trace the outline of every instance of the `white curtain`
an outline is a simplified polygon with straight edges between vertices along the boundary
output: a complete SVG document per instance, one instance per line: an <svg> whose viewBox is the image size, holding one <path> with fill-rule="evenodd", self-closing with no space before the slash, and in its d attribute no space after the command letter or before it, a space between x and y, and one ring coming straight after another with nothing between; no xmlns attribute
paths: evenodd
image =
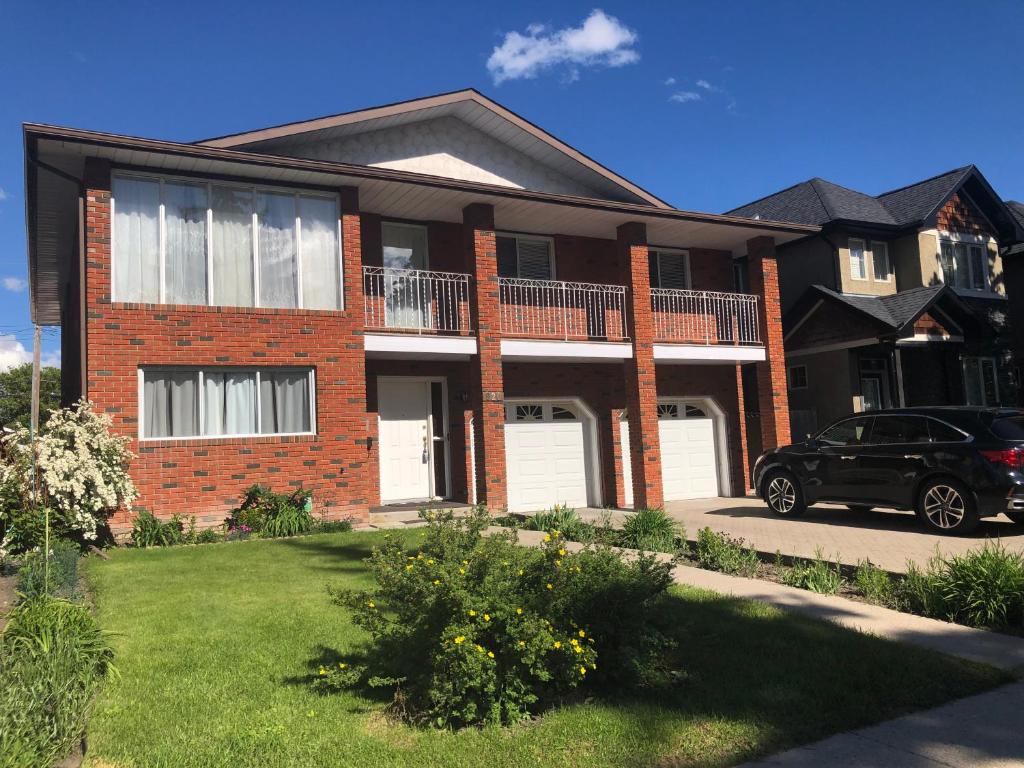
<svg viewBox="0 0 1024 768"><path fill-rule="evenodd" d="M337 237L338 225L338 214L335 199L301 196L299 200L299 212L301 236L301 249L303 284L303 308L322 309L339 309L341 283Z"/></svg>
<svg viewBox="0 0 1024 768"><path fill-rule="evenodd" d="M213 300L217 306L234 306L251 307L254 303L253 261L253 198L252 191L244 189L214 186L212 192L213 224L212 238Z"/></svg>
<svg viewBox="0 0 1024 768"><path fill-rule="evenodd" d="M254 373L216 372L204 372L204 425L203 434L212 436L219 435L247 435L256 433L256 377Z"/></svg>
<svg viewBox="0 0 1024 768"><path fill-rule="evenodd" d="M257 195L257 206L259 221L259 262L260 306L292 308L297 306L297 261L295 231L296 217L294 196L259 191Z"/></svg>
<svg viewBox="0 0 1024 768"><path fill-rule="evenodd" d="M260 372L261 428L262 433L298 433L311 431L310 412L309 373L301 371L297 372Z"/></svg>
<svg viewBox="0 0 1024 768"><path fill-rule="evenodd" d="M144 405L145 413L144 436L149 437L175 437L194 436L198 434L198 423L197 374L193 372L150 372L145 373L144 382Z"/></svg>
<svg viewBox="0 0 1024 768"><path fill-rule="evenodd" d="M160 280L159 257L160 242L159 227L159 209L160 191L158 182L131 178L115 178L113 184L115 216L114 225L114 299L118 301L156 303L160 300L159 292Z"/></svg>
<svg viewBox="0 0 1024 768"><path fill-rule="evenodd" d="M163 195L165 216L165 303L199 305L207 303L206 273L207 269L206 257L207 215L208 206L206 186L193 185L167 181L164 185Z"/></svg>

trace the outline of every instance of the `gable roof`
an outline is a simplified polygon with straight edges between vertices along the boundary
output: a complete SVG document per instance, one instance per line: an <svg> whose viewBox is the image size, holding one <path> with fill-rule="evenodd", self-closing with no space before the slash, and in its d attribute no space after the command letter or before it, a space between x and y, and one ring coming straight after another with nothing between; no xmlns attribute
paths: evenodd
<svg viewBox="0 0 1024 768"><path fill-rule="evenodd" d="M728 214L821 225L836 222L893 229L916 227L931 220L955 192L964 188L998 229L1002 240L1016 242L1024 238L1024 219L1011 212L974 165L967 165L873 197L819 178L812 179L729 211Z"/></svg>
<svg viewBox="0 0 1024 768"><path fill-rule="evenodd" d="M1024 227L1024 203L1016 201L1007 201L1006 204L1011 213L1021 226Z"/></svg>
<svg viewBox="0 0 1024 768"><path fill-rule="evenodd" d="M581 180L587 185L617 200L647 204L660 208L672 207L659 198L522 117L473 89L469 88L385 105L202 140L193 143L202 146L281 154L280 149L300 137L305 140L328 140L370 131L447 116L453 116L539 162Z"/></svg>

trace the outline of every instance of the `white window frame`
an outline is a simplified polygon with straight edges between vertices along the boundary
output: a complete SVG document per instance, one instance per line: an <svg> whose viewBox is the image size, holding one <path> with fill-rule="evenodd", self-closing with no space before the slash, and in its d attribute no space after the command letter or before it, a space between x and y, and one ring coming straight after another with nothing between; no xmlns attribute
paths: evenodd
<svg viewBox="0 0 1024 768"><path fill-rule="evenodd" d="M794 365L788 367L788 388L792 391L804 390L808 388L809 379L806 365ZM794 373L797 369L803 369L804 384L800 386L796 386L794 383L795 380Z"/></svg>
<svg viewBox="0 0 1024 768"><path fill-rule="evenodd" d="M948 242L954 249L953 267L955 279L951 287L958 291L968 291L976 293L992 293L991 281L992 277L988 265L989 254L988 245L997 241L988 236L957 232L938 231L938 274L944 285L946 280L944 271L942 267L942 245ZM967 285L961 286L956 284L956 267L955 249L958 244L966 246L968 250L967 264L968 266ZM974 266L969 250L971 246L979 247L982 251L983 263L983 288L974 287Z"/></svg>
<svg viewBox="0 0 1024 768"><path fill-rule="evenodd" d="M876 241L872 240L870 243L872 267L871 272L871 277L875 282L890 283L894 274L893 266L886 241ZM876 262L879 246L884 257L886 269L884 278L878 278L877 261Z"/></svg>
<svg viewBox="0 0 1024 768"><path fill-rule="evenodd" d="M384 234L384 227L396 227L400 228L422 230L425 235L424 239L425 247L425 264L421 269L425 271L430 269L429 226L425 224L387 219L382 219L380 223L381 229L381 256L383 264Z"/></svg>
<svg viewBox="0 0 1024 768"><path fill-rule="evenodd" d="M655 254L655 261L659 288L662 284L661 277L661 254L683 256L683 264L687 288L683 290L693 290L690 254L689 250L676 248L652 246L648 246L649 254Z"/></svg>
<svg viewBox="0 0 1024 768"><path fill-rule="evenodd" d="M206 242L206 276L207 300L205 304L187 305L200 307L237 306L244 309L261 308L260 300L259 223L255 203L256 196L259 192L291 195L295 200L295 223L297 306L293 308L273 307L279 309L304 309L303 302L300 197L311 197L334 201L336 214L336 228L337 258L339 273L339 306L335 309L316 308L308 311L344 311L345 305L344 251L342 232L340 197L337 193L291 187L280 187L262 184L247 184L231 181L166 174L156 174L127 170L117 170L112 175L110 206L110 248L111 302L148 303L130 299L121 299L116 296L116 275L117 255L115 238L116 198L113 192L113 180L120 178L157 182L160 186L160 202L158 208L159 246L159 304L166 304L165 280L166 234L164 195L164 185L166 181L205 186L207 195ZM212 226L213 222L212 191L213 186L247 190L253 194L252 229L253 307L237 305L218 305L214 296L212 274Z"/></svg>
<svg viewBox="0 0 1024 768"><path fill-rule="evenodd" d="M863 282L869 281L869 277L867 261L867 242L861 238L848 238L847 248L849 255L850 271L851 279ZM854 243L860 243L861 261L863 272L862 276L856 275L854 271Z"/></svg>
<svg viewBox="0 0 1024 768"><path fill-rule="evenodd" d="M315 368L288 366L236 367L229 366L200 368L185 366L163 366L157 365L138 368L138 438L140 442L153 442L186 440L190 441L211 440L291 437L316 435L316 389ZM201 433L204 427L204 376L205 372L222 373L228 371L234 373L255 374L256 378L255 417L256 433L248 433L208 435L203 434L183 436L145 436L145 372L166 373L193 373L197 376L198 424ZM308 377L310 414L310 432L264 433L260 431L262 424L261 382L260 377L261 372L283 372L283 371L306 372Z"/></svg>
<svg viewBox="0 0 1024 768"><path fill-rule="evenodd" d="M981 385L981 389L980 393L983 400L985 399L984 379L982 369L982 363L985 361L990 361L993 368L993 381L995 392L995 403L984 402L978 405L985 407L995 406L999 404L1000 400L999 387L999 371L998 362L996 357L980 355L982 356L962 355L961 362L964 388L965 402L969 399L967 389L967 370L969 364L977 365L977 371Z"/></svg>
<svg viewBox="0 0 1024 768"><path fill-rule="evenodd" d="M548 249L551 281L557 281L555 247L554 238L546 235L535 235L527 233L521 233L506 231L495 231L495 236L496 242L498 237L512 238L516 241L517 253L517 273L514 279L534 279L532 278L522 278L519 272L518 244L521 239L544 241L548 243Z"/></svg>

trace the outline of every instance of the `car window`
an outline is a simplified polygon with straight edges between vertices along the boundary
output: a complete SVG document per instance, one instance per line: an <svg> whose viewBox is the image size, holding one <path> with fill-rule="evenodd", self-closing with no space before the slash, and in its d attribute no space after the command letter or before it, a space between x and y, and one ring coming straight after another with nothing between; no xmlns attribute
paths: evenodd
<svg viewBox="0 0 1024 768"><path fill-rule="evenodd" d="M868 428L873 417L858 417L843 421L827 429L818 436L818 440L826 445L833 446L844 446L861 445L866 437Z"/></svg>
<svg viewBox="0 0 1024 768"><path fill-rule="evenodd" d="M950 425L935 419L928 419L928 423L930 435L932 442L962 442L967 439L967 435ZM1020 439L1024 439L1023 434Z"/></svg>
<svg viewBox="0 0 1024 768"><path fill-rule="evenodd" d="M895 415L893 416L877 416L872 427L870 438L871 443L880 445L902 443L927 443L931 441L927 422L925 418L918 416L909 416Z"/></svg>
<svg viewBox="0 0 1024 768"><path fill-rule="evenodd" d="M990 426L991 430L997 437L1008 440L1024 440L1024 417L1016 416L1017 417L1001 418L995 419Z"/></svg>

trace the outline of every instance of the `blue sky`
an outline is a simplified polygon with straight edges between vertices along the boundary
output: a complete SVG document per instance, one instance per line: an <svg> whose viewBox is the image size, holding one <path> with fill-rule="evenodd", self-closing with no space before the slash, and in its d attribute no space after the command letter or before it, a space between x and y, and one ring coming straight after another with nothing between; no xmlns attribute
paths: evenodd
<svg viewBox="0 0 1024 768"><path fill-rule="evenodd" d="M25 358L31 342L26 280L21 122L36 121L150 137L185 141L473 86L680 208L720 212L814 175L875 194L973 161L1004 198L1024 200L1024 58L1020 54L1024 2L689 2L355 3L351 2L123 3L4 2L0 3L0 366ZM43 346L51 362L58 345L58 332L47 331Z"/></svg>

